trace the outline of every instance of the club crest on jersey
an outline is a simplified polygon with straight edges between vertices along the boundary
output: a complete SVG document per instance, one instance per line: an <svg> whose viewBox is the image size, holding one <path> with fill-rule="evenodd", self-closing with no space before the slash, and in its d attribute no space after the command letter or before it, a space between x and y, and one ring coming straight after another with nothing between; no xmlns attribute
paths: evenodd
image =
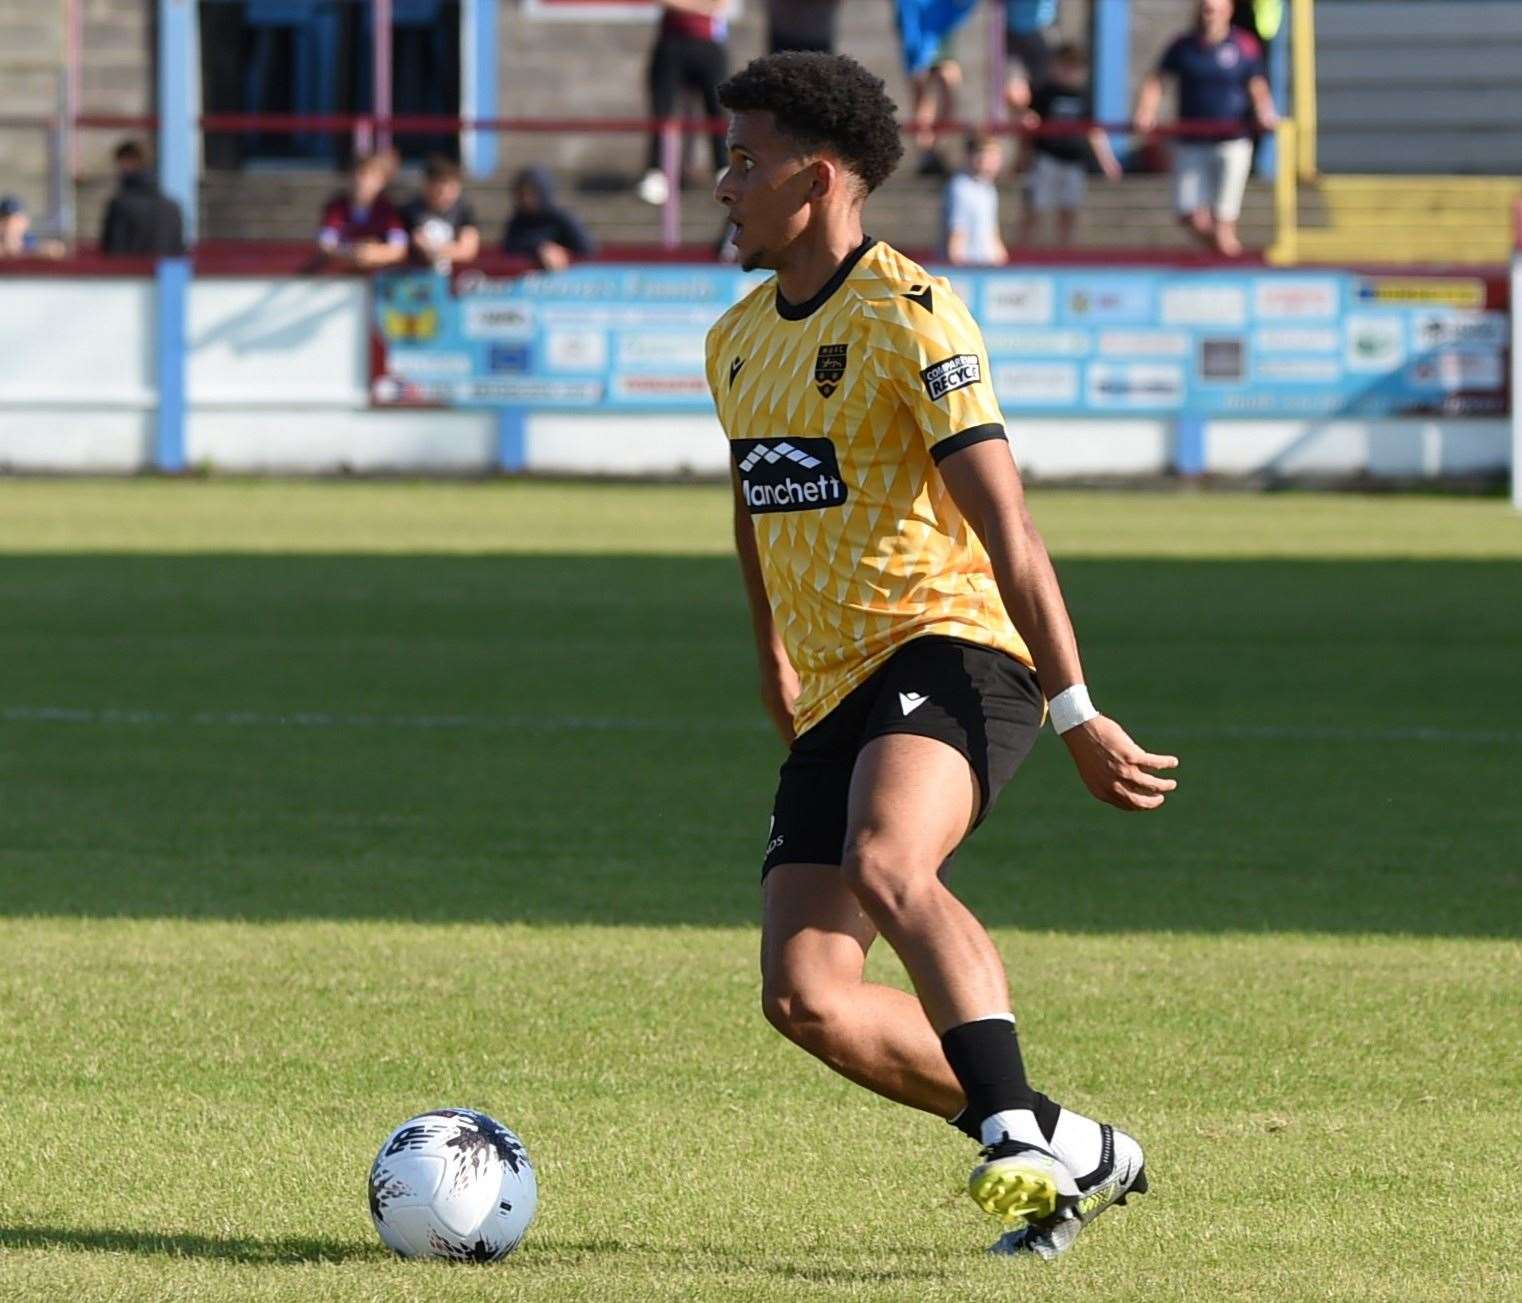
<svg viewBox="0 0 1522 1303"><path fill-rule="evenodd" d="M820 394L827 399L833 395L844 375L846 365L848 344L828 344L820 346L816 356L815 371L815 381Z"/></svg>
<svg viewBox="0 0 1522 1303"><path fill-rule="evenodd" d="M847 496L834 446L829 438L793 438L785 439L743 439L730 441L744 501L752 514L820 509L844 505Z"/></svg>
<svg viewBox="0 0 1522 1303"><path fill-rule="evenodd" d="M954 391L981 381L981 365L978 356L973 354L958 354L933 364L920 372L928 397L934 402Z"/></svg>

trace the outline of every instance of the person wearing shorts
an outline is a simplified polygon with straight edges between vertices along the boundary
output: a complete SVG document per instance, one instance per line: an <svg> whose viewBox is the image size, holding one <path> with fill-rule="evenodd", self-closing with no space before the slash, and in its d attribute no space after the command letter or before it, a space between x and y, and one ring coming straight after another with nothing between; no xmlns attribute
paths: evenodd
<svg viewBox="0 0 1522 1303"><path fill-rule="evenodd" d="M1155 130L1164 76L1177 80L1180 136L1176 144L1174 199L1179 219L1199 240L1227 258L1241 255L1237 226L1252 159L1254 134L1274 130L1277 118L1265 70L1262 47L1256 36L1232 25L1232 0L1200 0L1196 28L1176 38L1140 88L1135 116L1136 129L1145 134Z"/></svg>
<svg viewBox="0 0 1522 1303"><path fill-rule="evenodd" d="M1088 89L1087 53L1079 46L1068 42L1055 51L1048 80L1035 92L1021 125L1033 133L1026 202L1019 243L1027 246L1035 242L1043 216L1053 214L1056 244L1067 245L1073 243L1079 214L1084 199L1090 160L1095 160L1108 180L1119 180L1122 172L1105 132L1092 124L1093 106Z"/></svg>
<svg viewBox="0 0 1522 1303"><path fill-rule="evenodd" d="M1048 711L1090 793L1125 810L1155 810L1174 788L1175 757L1149 754L1089 703L1075 636L1045 547L1027 512L980 328L950 283L862 230L862 205L903 153L897 111L880 80L848 56L787 52L758 58L719 89L730 112L729 168L714 192L730 219L739 266L776 272L721 315L706 337L705 374L731 454L735 546L757 651L761 700L786 747L762 858L762 1010L776 1030L860 1087L950 1121L983 1147L967 1183L972 1201L1004 1223L996 1252L1050 1257L1065 1251L1093 1218L1147 1188L1142 1149L1127 1133L1064 1107L1028 1083L1002 958L985 929L945 882L946 866L1024 760ZM913 978L913 992L865 979L866 955L881 935ZM862 1138L886 1183L903 1140Z"/></svg>

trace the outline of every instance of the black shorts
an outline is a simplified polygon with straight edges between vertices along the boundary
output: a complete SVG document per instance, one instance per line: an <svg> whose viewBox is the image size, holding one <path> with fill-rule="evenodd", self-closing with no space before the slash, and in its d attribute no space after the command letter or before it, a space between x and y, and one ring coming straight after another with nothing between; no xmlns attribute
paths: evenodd
<svg viewBox="0 0 1522 1303"><path fill-rule="evenodd" d="M983 645L932 634L907 642L824 718L796 739L780 771L762 874L781 863L841 864L847 831L849 787L858 754L869 741L889 734L913 734L942 740L966 757L976 776L981 795L977 822L981 822L1031 749L1044 719L1044 701L1033 670L1006 653Z"/></svg>

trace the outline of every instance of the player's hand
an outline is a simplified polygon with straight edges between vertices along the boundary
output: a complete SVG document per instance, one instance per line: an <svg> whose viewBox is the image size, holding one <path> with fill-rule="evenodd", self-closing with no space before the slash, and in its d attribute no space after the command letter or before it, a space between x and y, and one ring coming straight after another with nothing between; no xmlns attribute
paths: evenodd
<svg viewBox="0 0 1522 1303"><path fill-rule="evenodd" d="M1098 716L1062 734L1085 785L1097 799L1126 811L1153 810L1163 804L1166 794L1176 789L1176 781L1147 771L1175 769L1179 762L1176 756L1147 753L1114 721L1102 715Z"/></svg>
<svg viewBox="0 0 1522 1303"><path fill-rule="evenodd" d="M1138 108L1134 116L1133 127L1137 133L1145 135L1151 134L1157 126L1157 116L1155 111Z"/></svg>
<svg viewBox="0 0 1522 1303"><path fill-rule="evenodd" d="M784 667L763 666L760 675L760 693L763 706L785 745L791 746L795 736L793 721L795 704L799 688L796 672L789 665Z"/></svg>
<svg viewBox="0 0 1522 1303"><path fill-rule="evenodd" d="M561 245L552 241L545 241L539 245L536 251L540 265L546 270L553 271L565 270L570 264L570 253Z"/></svg>

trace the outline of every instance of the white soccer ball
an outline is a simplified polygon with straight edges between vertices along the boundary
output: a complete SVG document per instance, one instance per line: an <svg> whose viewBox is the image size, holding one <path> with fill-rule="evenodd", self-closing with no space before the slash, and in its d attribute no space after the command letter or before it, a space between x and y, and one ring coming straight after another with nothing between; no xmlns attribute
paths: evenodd
<svg viewBox="0 0 1522 1303"><path fill-rule="evenodd" d="M395 1130L382 1145L369 1174L369 1203L373 1221L382 1241L399 1256L487 1262L500 1258L517 1248L537 1209L537 1184L534 1169L518 1136L487 1115L474 1110L443 1108L410 1119Z"/></svg>

